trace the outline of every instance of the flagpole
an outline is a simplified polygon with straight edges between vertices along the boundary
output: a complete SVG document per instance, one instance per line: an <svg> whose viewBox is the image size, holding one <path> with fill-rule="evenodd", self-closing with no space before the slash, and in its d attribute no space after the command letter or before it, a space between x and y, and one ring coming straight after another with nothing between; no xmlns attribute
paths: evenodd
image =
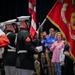
<svg viewBox="0 0 75 75"><path fill-rule="evenodd" d="M43 26L47 19L45 18L39 27L36 32L38 32L41 27Z"/></svg>

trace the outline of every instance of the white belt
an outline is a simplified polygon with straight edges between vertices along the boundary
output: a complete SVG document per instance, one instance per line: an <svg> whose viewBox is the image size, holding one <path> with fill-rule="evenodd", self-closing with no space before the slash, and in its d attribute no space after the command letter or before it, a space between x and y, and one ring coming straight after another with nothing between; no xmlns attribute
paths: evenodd
<svg viewBox="0 0 75 75"><path fill-rule="evenodd" d="M27 53L27 50L20 50L19 49L18 54L21 53Z"/></svg>
<svg viewBox="0 0 75 75"><path fill-rule="evenodd" d="M16 52L16 50L10 49L8 49L8 52Z"/></svg>

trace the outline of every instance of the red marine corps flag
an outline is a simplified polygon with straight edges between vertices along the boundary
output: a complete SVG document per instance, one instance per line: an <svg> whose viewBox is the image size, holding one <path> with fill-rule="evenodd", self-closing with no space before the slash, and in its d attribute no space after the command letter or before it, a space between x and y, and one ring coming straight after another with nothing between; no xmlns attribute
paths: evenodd
<svg viewBox="0 0 75 75"><path fill-rule="evenodd" d="M75 9L74 0L62 0L64 1L60 0L57 0L57 1L53 7L48 14L46 18L50 20L63 34L66 38L70 46L70 48L71 54L75 61Z"/></svg>
<svg viewBox="0 0 75 75"><path fill-rule="evenodd" d="M31 22L30 33L30 34L33 40L36 33L36 0L29 0L29 9L28 7L29 13L30 13L32 18Z"/></svg>

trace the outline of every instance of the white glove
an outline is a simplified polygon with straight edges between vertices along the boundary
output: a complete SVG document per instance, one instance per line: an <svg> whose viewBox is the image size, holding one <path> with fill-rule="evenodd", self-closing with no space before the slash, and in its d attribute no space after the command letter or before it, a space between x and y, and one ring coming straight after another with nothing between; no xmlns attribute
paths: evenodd
<svg viewBox="0 0 75 75"><path fill-rule="evenodd" d="M0 28L0 36L4 34L5 34Z"/></svg>
<svg viewBox="0 0 75 75"><path fill-rule="evenodd" d="M39 51L37 52L41 52L43 50L42 46L38 46L35 48Z"/></svg>

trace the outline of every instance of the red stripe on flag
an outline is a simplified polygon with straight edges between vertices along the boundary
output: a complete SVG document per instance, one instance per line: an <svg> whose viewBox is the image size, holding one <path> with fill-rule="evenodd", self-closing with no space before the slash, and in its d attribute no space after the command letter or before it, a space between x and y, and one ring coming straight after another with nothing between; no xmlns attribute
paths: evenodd
<svg viewBox="0 0 75 75"><path fill-rule="evenodd" d="M31 15L33 11L30 7L28 10Z"/></svg>
<svg viewBox="0 0 75 75"><path fill-rule="evenodd" d="M28 10L31 15L33 12L33 0L29 0L29 5Z"/></svg>
<svg viewBox="0 0 75 75"><path fill-rule="evenodd" d="M36 32L36 31L31 25L30 32L31 37L33 40Z"/></svg>
<svg viewBox="0 0 75 75"><path fill-rule="evenodd" d="M32 18L36 24L36 6L34 6L34 10L32 16Z"/></svg>

